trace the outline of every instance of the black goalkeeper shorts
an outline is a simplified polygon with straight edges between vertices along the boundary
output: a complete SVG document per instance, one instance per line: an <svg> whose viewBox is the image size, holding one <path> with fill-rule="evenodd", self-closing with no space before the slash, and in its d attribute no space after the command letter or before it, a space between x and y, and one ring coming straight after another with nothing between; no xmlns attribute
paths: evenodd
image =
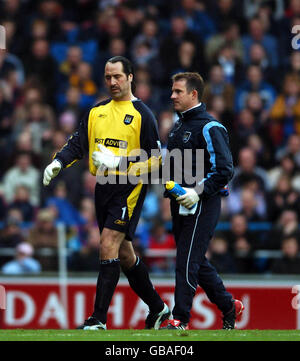
<svg viewBox="0 0 300 361"><path fill-rule="evenodd" d="M140 216L147 189L146 190L147 185L140 183L136 185L130 184L106 184L102 185L97 182L95 189L95 203L96 215L100 233L101 233L104 227L124 233L127 240L132 241L134 237L135 232Z"/></svg>

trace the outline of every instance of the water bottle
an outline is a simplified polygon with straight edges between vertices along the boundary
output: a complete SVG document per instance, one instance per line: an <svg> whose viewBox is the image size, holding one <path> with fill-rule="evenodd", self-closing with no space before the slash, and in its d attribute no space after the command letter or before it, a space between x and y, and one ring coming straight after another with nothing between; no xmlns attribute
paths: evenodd
<svg viewBox="0 0 300 361"><path fill-rule="evenodd" d="M185 194L186 192L179 184L173 181L167 181L165 187L168 192L173 196L176 198L180 196ZM197 207L197 203L196 203L189 209L193 209L196 205Z"/></svg>

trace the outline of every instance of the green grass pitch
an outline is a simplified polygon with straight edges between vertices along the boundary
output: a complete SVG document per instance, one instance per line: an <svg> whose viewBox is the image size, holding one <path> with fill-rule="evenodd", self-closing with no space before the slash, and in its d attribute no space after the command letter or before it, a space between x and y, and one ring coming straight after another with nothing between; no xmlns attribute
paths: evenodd
<svg viewBox="0 0 300 361"><path fill-rule="evenodd" d="M30 330L16 329L14 330L0 330L0 341L169 341L258 341L300 341L300 330L233 330L229 331L221 330L197 330L181 331L159 330L118 330L96 331L70 330Z"/></svg>

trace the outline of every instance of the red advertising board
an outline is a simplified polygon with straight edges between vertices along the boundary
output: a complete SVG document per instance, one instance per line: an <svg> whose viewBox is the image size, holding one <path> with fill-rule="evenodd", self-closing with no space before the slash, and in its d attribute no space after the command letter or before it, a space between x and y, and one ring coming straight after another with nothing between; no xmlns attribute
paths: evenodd
<svg viewBox="0 0 300 361"><path fill-rule="evenodd" d="M91 314L95 295L95 280L85 279L69 279L66 286L59 283L57 279L33 279L0 279L0 285L4 286L6 301L6 310L0 310L0 328L5 329L19 328L30 329L73 329ZM300 326L298 314L299 288L295 283L274 283L246 281L248 282L229 282L225 283L228 290L233 294L234 298L240 299L244 303L245 309L242 317L237 324L238 329L296 329ZM111 329L140 329L144 327L144 321L148 312L148 308L134 293L125 281L121 280L118 285L110 306L107 326ZM221 315L217 308L211 304L202 290L198 288L193 304L190 329L220 329L222 324ZM165 280L153 281L157 290L166 303L172 308L173 304L174 282Z"/></svg>

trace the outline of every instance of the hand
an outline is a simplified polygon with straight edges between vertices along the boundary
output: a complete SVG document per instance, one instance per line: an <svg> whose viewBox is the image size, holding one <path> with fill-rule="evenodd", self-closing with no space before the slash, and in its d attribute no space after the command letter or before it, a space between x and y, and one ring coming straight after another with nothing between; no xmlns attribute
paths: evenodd
<svg viewBox="0 0 300 361"><path fill-rule="evenodd" d="M51 180L57 176L60 171L62 167L61 163L57 160L55 159L46 167L44 171L43 182L44 186L48 186Z"/></svg>
<svg viewBox="0 0 300 361"><path fill-rule="evenodd" d="M93 164L94 164L96 168L100 168L100 170L104 170L106 168L117 168L120 162L121 158L120 156L115 156L113 152L112 152L103 145L99 143L98 147L99 151L94 151L92 155Z"/></svg>
<svg viewBox="0 0 300 361"><path fill-rule="evenodd" d="M190 209L193 205L199 201L199 196L193 188L184 188L183 186L183 188L186 192L185 194L176 198L177 202L186 208Z"/></svg>

